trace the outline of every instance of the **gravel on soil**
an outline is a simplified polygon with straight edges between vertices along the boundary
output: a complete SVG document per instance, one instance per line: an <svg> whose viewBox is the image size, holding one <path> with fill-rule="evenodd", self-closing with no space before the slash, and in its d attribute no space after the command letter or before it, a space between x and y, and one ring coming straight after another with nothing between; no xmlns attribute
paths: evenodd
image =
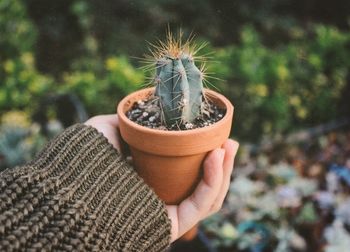
<svg viewBox="0 0 350 252"><path fill-rule="evenodd" d="M152 96L145 100L140 100L134 103L130 110L126 114L129 119L134 122L140 125L154 129L165 130L187 130L205 127L213 124L220 120L225 116L226 110L219 107L215 105L209 101L205 102L205 106L204 113L200 116L192 123L181 123L180 125L176 124L166 126L162 124L162 114L159 105L157 97Z"/></svg>

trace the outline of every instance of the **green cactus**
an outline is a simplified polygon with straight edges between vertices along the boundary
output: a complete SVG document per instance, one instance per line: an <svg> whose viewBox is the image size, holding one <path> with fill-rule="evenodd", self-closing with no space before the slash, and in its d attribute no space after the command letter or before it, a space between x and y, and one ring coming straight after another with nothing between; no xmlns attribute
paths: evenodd
<svg viewBox="0 0 350 252"><path fill-rule="evenodd" d="M182 45L181 40L181 35L177 41L171 34L168 34L167 43L161 43L160 49L153 54L156 58L156 74L155 81L156 87L154 96L159 97L159 102L162 112L162 119L165 125L169 126L174 125L180 125L186 123L191 123L202 114L203 90L203 74L196 66L194 62L194 52L190 51L189 41Z"/></svg>

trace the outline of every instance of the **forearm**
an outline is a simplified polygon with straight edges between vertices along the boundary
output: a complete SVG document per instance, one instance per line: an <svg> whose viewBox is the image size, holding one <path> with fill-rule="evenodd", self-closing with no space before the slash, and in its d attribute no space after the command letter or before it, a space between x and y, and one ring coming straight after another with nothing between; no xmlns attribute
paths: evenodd
<svg viewBox="0 0 350 252"><path fill-rule="evenodd" d="M23 249L71 250L75 249L84 250L151 251L160 251L168 247L170 234L170 225L164 205L117 153L102 135L92 128L81 125L77 125L68 129L53 141L39 154L38 158L27 165L3 172L0 176L0 250L5 251L16 248Z"/></svg>

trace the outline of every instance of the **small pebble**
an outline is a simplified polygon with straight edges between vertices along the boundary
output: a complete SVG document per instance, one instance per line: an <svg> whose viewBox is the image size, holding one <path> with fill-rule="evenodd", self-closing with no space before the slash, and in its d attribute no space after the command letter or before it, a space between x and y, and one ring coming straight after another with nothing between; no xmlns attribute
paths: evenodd
<svg viewBox="0 0 350 252"><path fill-rule="evenodd" d="M159 126L158 129L161 130L169 130L164 126Z"/></svg>
<svg viewBox="0 0 350 252"><path fill-rule="evenodd" d="M186 129L192 129L193 128L193 124L191 123L186 123L185 125Z"/></svg>
<svg viewBox="0 0 350 252"><path fill-rule="evenodd" d="M163 130L189 130L209 126L215 123L224 117L226 111L210 103L205 103L205 109L202 115L195 119L193 123L176 124L168 126L161 125L161 111L158 105L159 99L152 98L147 100L139 100L133 104L132 108L126 113L129 119L139 124L140 125L154 129Z"/></svg>

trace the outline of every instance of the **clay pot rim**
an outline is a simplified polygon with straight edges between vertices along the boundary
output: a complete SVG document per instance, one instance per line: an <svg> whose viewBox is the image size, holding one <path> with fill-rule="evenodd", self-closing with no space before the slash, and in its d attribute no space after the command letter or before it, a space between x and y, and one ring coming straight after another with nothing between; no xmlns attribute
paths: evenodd
<svg viewBox="0 0 350 252"><path fill-rule="evenodd" d="M199 134L205 132L210 131L214 128L220 127L221 125L226 123L226 121L231 119L234 111L234 107L228 99L223 95L219 93L209 89L205 89L205 93L210 97L214 97L216 99L221 101L225 106L226 111L224 117L218 121L211 125L200 128L198 128L187 130L164 130L148 128L148 127L140 125L133 121L128 118L123 110L124 105L130 100L130 98L141 94L149 92L151 94L155 88L151 87L152 88L145 88L131 93L123 98L117 105L117 113L121 120L130 127L137 129L151 135L154 134L159 135L159 134L171 136L185 136L195 134Z"/></svg>

